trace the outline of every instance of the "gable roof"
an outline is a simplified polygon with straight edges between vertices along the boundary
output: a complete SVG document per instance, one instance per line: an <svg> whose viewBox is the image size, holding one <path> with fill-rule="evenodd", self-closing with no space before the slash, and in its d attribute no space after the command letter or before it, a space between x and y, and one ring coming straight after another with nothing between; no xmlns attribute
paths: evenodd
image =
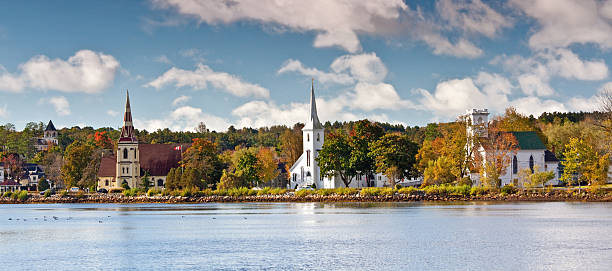
<svg viewBox="0 0 612 271"><path fill-rule="evenodd" d="M110 155L108 156L104 156L101 158L100 165L98 172L98 177L115 177L116 171L116 164L117 160L116 155Z"/></svg>
<svg viewBox="0 0 612 271"><path fill-rule="evenodd" d="M166 176L171 168L177 168L181 159L181 152L183 152L192 144L139 144L141 175L143 175L146 170L150 176ZM180 151L174 149L178 146L181 146L182 150Z"/></svg>
<svg viewBox="0 0 612 271"><path fill-rule="evenodd" d="M527 150L546 149L546 147L542 141L539 137L536 132L532 131L527 131L523 132L511 132L515 137L518 143L518 145L519 149L523 150Z"/></svg>
<svg viewBox="0 0 612 271"><path fill-rule="evenodd" d="M559 162L559 161L555 154L552 152L548 150L546 150L545 153L545 162Z"/></svg>
<svg viewBox="0 0 612 271"><path fill-rule="evenodd" d="M47 126L46 127L45 131L57 131L54 125L51 120L50 120Z"/></svg>

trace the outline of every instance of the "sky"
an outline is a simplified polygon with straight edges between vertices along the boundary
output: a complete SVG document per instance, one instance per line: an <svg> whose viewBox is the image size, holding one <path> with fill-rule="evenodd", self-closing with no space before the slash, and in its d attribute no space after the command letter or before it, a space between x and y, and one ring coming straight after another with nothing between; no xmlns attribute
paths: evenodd
<svg viewBox="0 0 612 271"><path fill-rule="evenodd" d="M524 114L538 116L543 112L597 110L597 94L612 85L608 64L612 62L612 0L511 0L505 1L463 0L419 1L385 0L354 1L348 0L211 0L65 1L3 1L0 5L0 123L14 123L19 130L27 123L52 120L57 127L121 127L127 89L129 90L135 128L151 131L159 129L194 130L199 122L204 122L210 130L225 131L231 124L238 128L293 124L307 121L311 82L313 78L320 121L345 121L362 119L422 126L434 121L451 121L470 108L486 108L496 115L511 105Z"/></svg>

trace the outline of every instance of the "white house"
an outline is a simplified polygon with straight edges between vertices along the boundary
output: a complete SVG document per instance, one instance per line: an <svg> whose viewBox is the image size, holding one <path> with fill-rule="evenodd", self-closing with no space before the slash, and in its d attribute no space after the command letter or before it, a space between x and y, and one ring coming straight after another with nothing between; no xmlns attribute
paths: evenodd
<svg viewBox="0 0 612 271"><path fill-rule="evenodd" d="M550 171L554 172L554 179L548 182L549 185L558 185L560 176L558 168L559 161L552 152L548 151L536 132L530 131L525 132L509 132L516 138L518 145L518 150L510 158L511 162L506 169L504 174L500 177L502 186L512 183L518 185L518 174L521 169L529 168L533 172L537 167L541 171ZM489 136L488 131L488 117L489 113L487 109L481 110L473 109L467 111L468 117L470 123L467 128L467 132L468 136L473 137L485 138ZM480 177L478 173L472 173L471 177L475 185L480 185ZM487 150L480 144L477 151L486 159ZM472 142L468 144L467 148L472 148L474 143Z"/></svg>
<svg viewBox="0 0 612 271"><path fill-rule="evenodd" d="M50 145L58 145L58 132L51 120L50 120L44 131L44 133L43 138L38 138L35 147L38 151L44 151L48 149Z"/></svg>
<svg viewBox="0 0 612 271"><path fill-rule="evenodd" d="M314 84L311 88L310 107L310 115L303 129L303 153L292 166L290 169L290 178L288 188L293 189L304 186L313 186L317 188L336 188L345 187L344 183L338 175L331 178L322 176L320 169L315 159L324 144L325 132L324 128L318 118L314 90ZM350 182L349 187L357 188L366 187L380 187L391 185L386 176L379 174L375 174L374 176L358 175ZM395 182L405 185L420 185L421 179L414 180L398 180Z"/></svg>

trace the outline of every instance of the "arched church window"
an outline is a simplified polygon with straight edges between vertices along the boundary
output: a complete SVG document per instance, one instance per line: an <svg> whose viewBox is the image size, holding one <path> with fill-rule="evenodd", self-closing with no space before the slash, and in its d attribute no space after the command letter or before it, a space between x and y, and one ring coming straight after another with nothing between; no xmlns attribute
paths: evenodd
<svg viewBox="0 0 612 271"><path fill-rule="evenodd" d="M306 174L307 177L311 177L311 174L309 170Z"/></svg>
<svg viewBox="0 0 612 271"><path fill-rule="evenodd" d="M309 134L307 134L307 142L311 141L310 140Z"/></svg>
<svg viewBox="0 0 612 271"><path fill-rule="evenodd" d="M307 166L310 167L310 150L308 150L306 151L307 155Z"/></svg>
<svg viewBox="0 0 612 271"><path fill-rule="evenodd" d="M534 159L532 155L531 154L529 161L529 167L531 171L531 173L534 173Z"/></svg>
<svg viewBox="0 0 612 271"><path fill-rule="evenodd" d="M320 140L320 133L317 133L317 142L321 141Z"/></svg>
<svg viewBox="0 0 612 271"><path fill-rule="evenodd" d="M128 159L128 149L126 148L124 149L123 150L123 157L124 159Z"/></svg>
<svg viewBox="0 0 612 271"><path fill-rule="evenodd" d="M517 157L515 156L513 157L512 166L512 170L513 174L517 174L518 172L518 164Z"/></svg>
<svg viewBox="0 0 612 271"><path fill-rule="evenodd" d="M164 185L163 180L164 179L158 179L157 184L158 187L162 187Z"/></svg>

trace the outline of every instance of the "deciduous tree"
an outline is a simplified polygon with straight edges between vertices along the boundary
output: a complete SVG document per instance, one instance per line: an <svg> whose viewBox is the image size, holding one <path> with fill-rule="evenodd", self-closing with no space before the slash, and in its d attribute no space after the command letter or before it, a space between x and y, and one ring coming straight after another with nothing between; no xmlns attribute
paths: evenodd
<svg viewBox="0 0 612 271"><path fill-rule="evenodd" d="M416 161L416 155L418 151L418 145L410 140L406 135L395 133L391 133L383 136L378 140L374 142L370 145L371 150L370 154L376 162L377 172L385 175L390 180L392 186L395 186L395 181L400 179L413 177L417 176L415 165Z"/></svg>

